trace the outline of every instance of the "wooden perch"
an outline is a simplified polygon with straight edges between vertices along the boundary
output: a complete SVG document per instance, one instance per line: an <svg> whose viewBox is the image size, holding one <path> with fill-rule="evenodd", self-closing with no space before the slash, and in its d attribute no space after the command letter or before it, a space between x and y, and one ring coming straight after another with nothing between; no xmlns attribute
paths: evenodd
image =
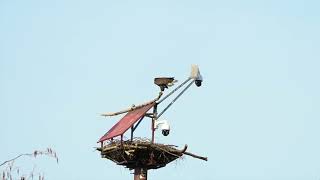
<svg viewBox="0 0 320 180"><path fill-rule="evenodd" d="M209 160L207 159L209 158L200 156L187 152L186 151L188 147L187 143L182 150L178 151L179 153L191 156L192 157L207 161Z"/></svg>
<svg viewBox="0 0 320 180"><path fill-rule="evenodd" d="M160 92L157 98L154 99L148 102L135 106L132 107L124 110L112 113L106 113L100 114L103 116L114 116L125 113L129 112L134 110L145 106L153 103L160 99L163 93L161 92Z"/></svg>
<svg viewBox="0 0 320 180"><path fill-rule="evenodd" d="M188 147L188 145L186 144L183 149L179 151L182 155L187 149Z"/></svg>
<svg viewBox="0 0 320 180"><path fill-rule="evenodd" d="M189 152L185 152L182 154L188 155L192 157L200 159L206 161L208 161L208 158L206 157L199 156L191 153Z"/></svg>

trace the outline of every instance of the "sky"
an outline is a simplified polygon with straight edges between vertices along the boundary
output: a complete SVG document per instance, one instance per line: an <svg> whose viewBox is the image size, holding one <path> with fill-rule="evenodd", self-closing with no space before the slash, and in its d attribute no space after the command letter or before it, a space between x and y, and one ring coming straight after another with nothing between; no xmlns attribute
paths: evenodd
<svg viewBox="0 0 320 180"><path fill-rule="evenodd" d="M10 0L0 0L0 140L1 144L0 162L22 153L50 147L57 151L60 160L59 164L48 158L40 159L35 162L49 180L90 179L132 179L133 175L128 170L100 157L99 152L95 151L98 139L122 117L102 118L100 113L120 110L155 98L160 90L153 83L153 77L172 76L182 82L189 76L191 64L198 64L204 80L201 87L192 86L162 117L168 120L171 126L170 136L163 137L160 132L156 132L156 141L160 143L175 144L181 147L188 143L188 151L208 157L208 162L186 157L157 170L149 170L148 178L154 180L166 179L251 180L320 180L320 111L320 70L320 1L274 0L262 1L245 0L207 1L175 0L150 1L66 0L47 1L33 0L26 1ZM137 136L150 137L150 125L146 120L139 128ZM30 166L29 160L23 159L16 163L26 167Z"/></svg>

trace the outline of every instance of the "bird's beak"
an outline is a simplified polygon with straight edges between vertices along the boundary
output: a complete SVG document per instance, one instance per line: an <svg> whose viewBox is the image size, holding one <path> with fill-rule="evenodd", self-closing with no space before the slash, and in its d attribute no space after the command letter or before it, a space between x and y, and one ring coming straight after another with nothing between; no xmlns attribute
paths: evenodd
<svg viewBox="0 0 320 180"><path fill-rule="evenodd" d="M178 80L174 80L166 85L170 86L169 87L173 86L177 81L178 83Z"/></svg>

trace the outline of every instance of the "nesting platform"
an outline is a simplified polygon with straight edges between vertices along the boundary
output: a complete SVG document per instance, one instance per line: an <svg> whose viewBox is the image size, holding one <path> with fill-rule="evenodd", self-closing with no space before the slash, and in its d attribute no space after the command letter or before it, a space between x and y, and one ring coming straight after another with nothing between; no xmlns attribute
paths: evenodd
<svg viewBox="0 0 320 180"><path fill-rule="evenodd" d="M130 141L111 141L106 145L96 149L101 152L101 156L110 160L114 162L118 165L122 165L129 169L142 168L147 170L150 169L157 169L165 166L169 163L183 156L184 154L187 155L204 160L208 158L199 156L186 152L187 144L182 150L176 149L175 145L169 145L153 143L147 140L136 140Z"/></svg>

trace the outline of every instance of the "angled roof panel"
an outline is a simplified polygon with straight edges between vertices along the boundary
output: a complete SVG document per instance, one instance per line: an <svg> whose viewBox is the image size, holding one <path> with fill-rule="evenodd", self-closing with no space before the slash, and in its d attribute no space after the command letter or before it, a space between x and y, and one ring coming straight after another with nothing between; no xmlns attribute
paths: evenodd
<svg viewBox="0 0 320 180"><path fill-rule="evenodd" d="M149 110L154 106L155 102L152 103L147 105L129 112L116 124L103 136L102 136L98 142L102 142L104 141L112 138L123 134L135 123L146 114L148 110Z"/></svg>

